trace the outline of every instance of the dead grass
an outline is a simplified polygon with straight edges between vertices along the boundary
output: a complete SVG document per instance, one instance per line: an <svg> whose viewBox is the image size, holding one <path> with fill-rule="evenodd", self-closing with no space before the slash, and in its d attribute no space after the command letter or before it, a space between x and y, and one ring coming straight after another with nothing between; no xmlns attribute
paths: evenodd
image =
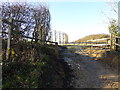
<svg viewBox="0 0 120 90"><path fill-rule="evenodd" d="M93 39L91 40L104 38L109 38L109 35L105 34L91 34L93 35L89 35L82 38L74 42L81 42L89 40Z"/></svg>
<svg viewBox="0 0 120 90"><path fill-rule="evenodd" d="M103 58L99 58L101 59L98 58L97 61L98 59L102 62L111 66L112 67L118 68L118 65L120 65L120 50L119 52L113 51L97 50L92 50L91 53L92 53L91 57L105 57ZM90 53L90 50L87 50L86 48L86 52L89 53ZM94 54L96 53L104 53L102 54ZM89 56L90 56L90 55L89 54ZM95 59L95 60L96 60L97 59Z"/></svg>
<svg viewBox="0 0 120 90"><path fill-rule="evenodd" d="M106 52L106 58L105 56L104 60L101 61L111 66L112 67L118 68L118 65L120 65L120 52L113 51L110 51Z"/></svg>
<svg viewBox="0 0 120 90"><path fill-rule="evenodd" d="M87 48L84 50L82 51L85 52L87 56L94 57L102 57L104 55L101 53L105 53L105 50L104 49L100 50L99 49L100 48L95 48L94 46L93 50L89 48ZM98 49L98 50L94 50L94 49Z"/></svg>
<svg viewBox="0 0 120 90"><path fill-rule="evenodd" d="M99 61L105 64L107 64L114 68L118 68L118 65L120 65L120 50L119 52L113 51L105 51L104 49L102 50L93 50L89 51L91 50L88 48L83 51L86 53L88 53L88 56L93 57L97 57L93 60L101 60ZM96 58L98 57L105 57L103 58ZM90 54L91 51L92 54ZM96 54L97 52L98 54ZM101 54L99 54L100 52ZM94 49L95 49L95 48L94 47ZM97 49L97 48L96 47L96 49ZM102 53L103 53L104 54L102 54Z"/></svg>

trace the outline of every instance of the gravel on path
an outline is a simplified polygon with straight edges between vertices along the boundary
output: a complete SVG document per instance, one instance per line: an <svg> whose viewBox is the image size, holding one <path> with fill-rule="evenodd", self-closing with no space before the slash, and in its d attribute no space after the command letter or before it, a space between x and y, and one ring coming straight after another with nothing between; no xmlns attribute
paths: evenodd
<svg viewBox="0 0 120 90"><path fill-rule="evenodd" d="M72 78L71 86L73 86L75 88L119 88L120 85L117 85L120 84L120 83L118 83L118 77L120 77L118 74L118 70L114 70L112 69L108 66L103 66L102 63L98 62L100 61L94 60L93 60L89 57L73 53L72 53L68 51L67 50L67 54L65 51L64 56L65 63L66 61L70 67L73 71L73 73L75 77Z"/></svg>

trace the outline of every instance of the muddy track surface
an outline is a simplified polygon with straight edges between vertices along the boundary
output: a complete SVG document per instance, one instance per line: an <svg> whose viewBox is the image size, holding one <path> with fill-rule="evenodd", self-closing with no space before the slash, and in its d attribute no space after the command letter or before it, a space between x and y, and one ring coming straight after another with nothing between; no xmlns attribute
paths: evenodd
<svg viewBox="0 0 120 90"><path fill-rule="evenodd" d="M68 49L64 49L62 53L62 54L64 57L64 61L69 65L70 69L74 70L73 71L72 74L75 76L73 77L72 78L70 85L71 86L74 88L120 88L119 86L120 86L118 82L118 77L119 77L118 73L118 69L113 69L106 65L104 65L98 61L97 60L93 60L89 57L78 54L76 54L72 52L71 53Z"/></svg>

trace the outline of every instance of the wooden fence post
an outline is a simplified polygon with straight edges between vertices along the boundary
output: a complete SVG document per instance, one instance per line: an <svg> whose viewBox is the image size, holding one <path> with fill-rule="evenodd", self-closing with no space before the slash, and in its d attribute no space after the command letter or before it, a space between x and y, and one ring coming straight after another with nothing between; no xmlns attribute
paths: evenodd
<svg viewBox="0 0 120 90"><path fill-rule="evenodd" d="M11 50L10 45L11 41L10 43L11 39L11 32L12 26L10 25L9 24L8 35L7 47L6 54L6 64L9 60L10 54L10 48ZM13 23L13 19L11 17L9 20L10 23Z"/></svg>
<svg viewBox="0 0 120 90"><path fill-rule="evenodd" d="M12 17L10 18L7 20L8 19L3 19L3 22L7 23L9 25L8 32L8 40L7 44L6 57L6 62L8 62L10 55L10 48L11 50L10 46L11 34L11 29L12 31L13 27L15 27L15 26L13 22L17 22L26 23L25 21L19 20L14 20ZM8 20L7 21L7 22L4 21Z"/></svg>
<svg viewBox="0 0 120 90"><path fill-rule="evenodd" d="M118 51L118 45L116 45L115 50ZM116 44L118 44L118 38L116 38Z"/></svg>
<svg viewBox="0 0 120 90"><path fill-rule="evenodd" d="M112 34L111 32L110 35L110 50L112 50L113 43L112 42L112 37L113 39Z"/></svg>
<svg viewBox="0 0 120 90"><path fill-rule="evenodd" d="M92 38L90 41L90 57L92 57Z"/></svg>

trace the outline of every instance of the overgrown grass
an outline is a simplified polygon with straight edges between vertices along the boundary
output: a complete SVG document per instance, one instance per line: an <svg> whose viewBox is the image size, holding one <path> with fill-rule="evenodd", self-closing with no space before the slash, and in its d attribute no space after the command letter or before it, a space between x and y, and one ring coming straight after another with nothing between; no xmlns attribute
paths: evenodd
<svg viewBox="0 0 120 90"><path fill-rule="evenodd" d="M58 70L58 72L63 72L62 67L58 61L57 60L55 52L55 47L52 45L35 45L28 43L19 43L19 45L14 46L13 50L14 49L17 55L14 57L13 58L15 59L10 59L13 61L6 65L4 63L2 70L3 68L2 72L3 76L2 75L3 79L2 85L3 83L3 88L42 88L53 87L57 87L60 82L61 84L61 81L58 81L62 78L55 72ZM57 79L57 83L56 81ZM64 74L63 75L64 77Z"/></svg>

